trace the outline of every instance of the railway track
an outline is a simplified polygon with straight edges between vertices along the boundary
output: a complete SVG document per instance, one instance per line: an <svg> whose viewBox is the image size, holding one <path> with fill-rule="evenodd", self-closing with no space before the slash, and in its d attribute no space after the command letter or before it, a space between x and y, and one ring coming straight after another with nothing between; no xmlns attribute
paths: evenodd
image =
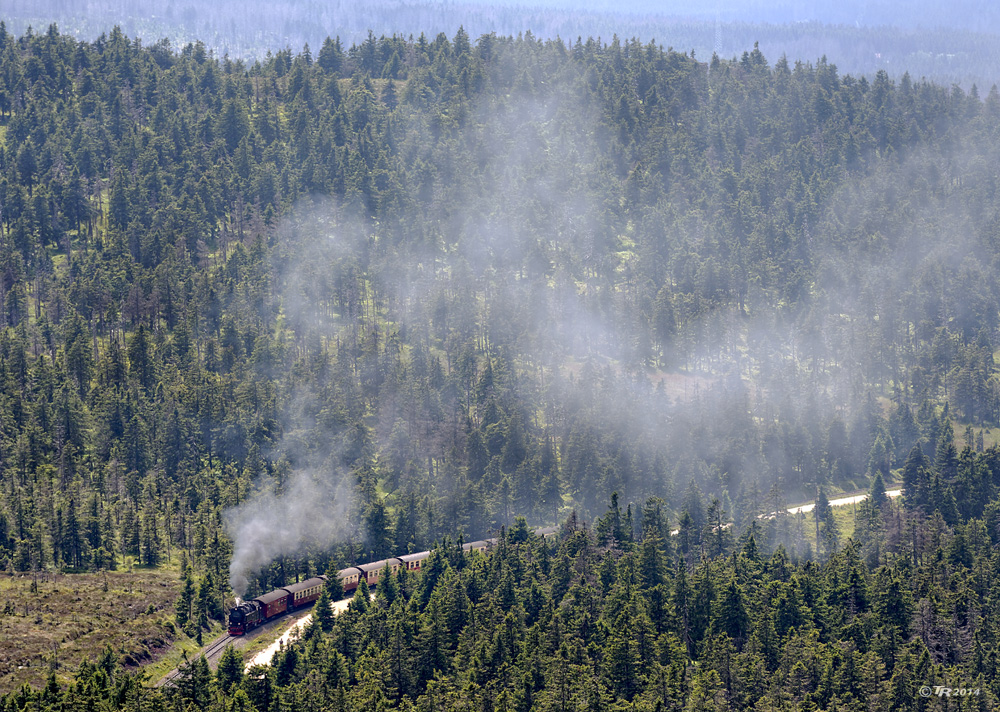
<svg viewBox="0 0 1000 712"><path fill-rule="evenodd" d="M226 633L198 652L197 657L204 656L206 660L210 660L221 652L236 638ZM157 687L173 685L177 679L181 674L181 666L169 673L156 683Z"/></svg>

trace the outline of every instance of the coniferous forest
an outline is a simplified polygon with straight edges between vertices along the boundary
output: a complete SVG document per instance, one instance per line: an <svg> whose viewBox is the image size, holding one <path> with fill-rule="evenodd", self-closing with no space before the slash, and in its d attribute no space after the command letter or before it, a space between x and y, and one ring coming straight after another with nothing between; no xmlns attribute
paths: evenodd
<svg viewBox="0 0 1000 712"><path fill-rule="evenodd" d="M997 694L1000 587L1000 383L995 362L1000 311L1000 92L841 74L831 62L793 63L752 49L730 62L634 41L543 41L523 36L385 37L278 52L251 64L213 55L202 44L145 46L114 30L89 43L61 35L56 27L15 37L0 24L0 568L12 576L37 571L93 572L184 563L178 626L199 634L238 595L255 595L300 578L396 554L436 548L420 577L404 572L333 620L323 615L267 669L244 675L238 653L226 654L216 673L195 659L176 687L153 690L112 651L40 689L4 690L0 711L73 709L246 710L838 710L993 709ZM833 491L870 491L844 524L828 504ZM490 555L464 556L456 541L500 535ZM816 499L809 517L785 514L787 504ZM532 525L561 524L556 540L533 537Z"/></svg>

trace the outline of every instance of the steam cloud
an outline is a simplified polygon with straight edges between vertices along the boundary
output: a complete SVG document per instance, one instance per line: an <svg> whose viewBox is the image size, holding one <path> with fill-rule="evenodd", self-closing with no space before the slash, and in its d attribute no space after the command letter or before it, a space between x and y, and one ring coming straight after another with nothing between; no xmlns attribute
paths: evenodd
<svg viewBox="0 0 1000 712"><path fill-rule="evenodd" d="M324 412L320 397L329 383L305 382L291 373L274 373L270 362L257 365L265 375L285 383L287 404L279 419L281 438L271 455L273 476L263 475L256 484L258 489L246 502L225 512L226 525L234 547L230 568L230 584L239 598L247 591L249 576L267 566L278 557L297 554L307 546L328 547L352 534L352 515L355 510L353 485L346 455L350 434L337 419ZM328 291L340 260L353 258L359 244L359 225L327 200L314 203L304 199L280 225L270 267L274 281L273 302L265 308L264 319L273 320L278 330L289 329L300 351L320 349L343 329L343 321L329 310L320 295Z"/></svg>
<svg viewBox="0 0 1000 712"><path fill-rule="evenodd" d="M236 595L242 598L248 587L248 575L268 565L278 556L296 553L306 544L327 545L348 534L352 505L350 486L342 481L332 481L328 473L309 469L296 471L292 476L285 491L279 495L267 490L262 491L242 506L229 511L226 518L228 530L235 544L230 569L230 583Z"/></svg>

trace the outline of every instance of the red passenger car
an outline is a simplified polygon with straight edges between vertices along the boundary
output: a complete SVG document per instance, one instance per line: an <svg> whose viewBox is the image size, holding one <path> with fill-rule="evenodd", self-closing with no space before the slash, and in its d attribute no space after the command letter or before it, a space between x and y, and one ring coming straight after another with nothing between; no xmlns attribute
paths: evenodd
<svg viewBox="0 0 1000 712"><path fill-rule="evenodd" d="M282 589L288 592L290 596L288 600L288 610L294 610L313 603L319 598L323 588L326 584L326 577L316 577L305 580L299 583L286 586Z"/></svg>

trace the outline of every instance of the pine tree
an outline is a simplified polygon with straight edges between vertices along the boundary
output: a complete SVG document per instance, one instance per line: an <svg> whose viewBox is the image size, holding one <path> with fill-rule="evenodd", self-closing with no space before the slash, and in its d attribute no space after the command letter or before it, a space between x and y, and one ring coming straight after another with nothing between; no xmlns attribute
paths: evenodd
<svg viewBox="0 0 1000 712"><path fill-rule="evenodd" d="M417 529L418 511L416 497L413 492L409 492L404 498L402 504L396 506L396 520L394 530L394 553L398 555L418 551L416 547L419 539Z"/></svg>
<svg viewBox="0 0 1000 712"><path fill-rule="evenodd" d="M134 336L129 343L128 352L129 369L130 373L142 387L148 389L152 386L153 378L153 363L148 336L144 325L140 324Z"/></svg>
<svg viewBox="0 0 1000 712"><path fill-rule="evenodd" d="M919 445L914 445L906 459L903 469L903 490L902 494L904 503L908 508L927 508L930 483L930 479L927 469L927 462Z"/></svg>
<svg viewBox="0 0 1000 712"><path fill-rule="evenodd" d="M195 709L207 709L210 703L212 674L208 664L204 656L200 656L180 668L180 674L177 679L177 691L181 700L194 706Z"/></svg>
<svg viewBox="0 0 1000 712"><path fill-rule="evenodd" d="M631 701L638 688L641 662L634 635L635 622L631 610L624 610L618 617L613 628L613 632L606 649L605 654L606 676L609 684L621 698Z"/></svg>
<svg viewBox="0 0 1000 712"><path fill-rule="evenodd" d="M741 650L744 642L750 634L750 622L744 601L744 596L735 579L731 578L720 599L718 612L715 619L715 626L718 631L727 635L733 640L738 650Z"/></svg>
<svg viewBox="0 0 1000 712"><path fill-rule="evenodd" d="M887 505L889 501L881 471L877 472L870 487L868 500L874 508L881 510L883 506Z"/></svg>
<svg viewBox="0 0 1000 712"><path fill-rule="evenodd" d="M413 675L413 657L412 642L413 634L408 617L400 606L390 610L390 623L389 642L387 648L389 664L389 680L394 699L398 702L406 695L411 692Z"/></svg>
<svg viewBox="0 0 1000 712"><path fill-rule="evenodd" d="M195 608L195 618L199 629L207 629L210 627L209 618L212 606L213 588L213 584L210 574L202 578L197 588L197 594Z"/></svg>
<svg viewBox="0 0 1000 712"><path fill-rule="evenodd" d="M376 560L383 559L391 554L392 536L389 522L384 503L376 498L369 506L364 518L367 537L372 558Z"/></svg>
<svg viewBox="0 0 1000 712"><path fill-rule="evenodd" d="M144 511L140 555L142 562L148 566L156 566L160 560L160 548L161 544L157 524L157 513L155 507L151 506L147 506Z"/></svg>
<svg viewBox="0 0 1000 712"><path fill-rule="evenodd" d="M75 499L71 497L68 506L67 511L66 522L63 534L63 546L68 556L68 561L72 567L77 568L82 567L82 541L81 530L77 513Z"/></svg>
<svg viewBox="0 0 1000 712"><path fill-rule="evenodd" d="M682 642L686 645L689 656L694 656L695 642L692 634L693 594L688 580L685 560L681 558L678 562L678 567L674 582L674 586L672 594L672 601L677 618L679 635Z"/></svg>
<svg viewBox="0 0 1000 712"><path fill-rule="evenodd" d="M650 528L641 545L639 567L640 579L644 588L650 589L665 582L666 561L662 551L662 541L659 536L657 528Z"/></svg>
<svg viewBox="0 0 1000 712"><path fill-rule="evenodd" d="M362 577L357 588L350 604L350 610L362 615L368 610L370 598L370 593L366 579Z"/></svg>
<svg viewBox="0 0 1000 712"><path fill-rule="evenodd" d="M229 645L224 650L220 658L216 672L216 680L223 694L229 694L233 687L237 686L242 682L244 665L243 656L241 652L233 645Z"/></svg>
<svg viewBox="0 0 1000 712"><path fill-rule="evenodd" d="M183 569L183 587L180 595L175 605L176 614L175 619L179 627L185 628L190 620L195 596L195 584L190 564L186 564Z"/></svg>
<svg viewBox="0 0 1000 712"><path fill-rule="evenodd" d="M332 601L340 601L344 596L344 591L343 582L339 575L339 571L332 562L326 572L327 581L325 587Z"/></svg>
<svg viewBox="0 0 1000 712"><path fill-rule="evenodd" d="M391 605L399 595L398 581L396 579L387 563L383 569L379 578L378 590L376 595L384 600L387 606Z"/></svg>
<svg viewBox="0 0 1000 712"><path fill-rule="evenodd" d="M836 549L839 542L839 536L836 522L833 511L825 492L825 488L819 487L814 510L814 516L816 529L817 553L821 548L829 557Z"/></svg>
<svg viewBox="0 0 1000 712"><path fill-rule="evenodd" d="M328 633L332 630L334 622L334 615L331 606L331 598L327 589L324 587L313 608L313 621L323 633Z"/></svg>

